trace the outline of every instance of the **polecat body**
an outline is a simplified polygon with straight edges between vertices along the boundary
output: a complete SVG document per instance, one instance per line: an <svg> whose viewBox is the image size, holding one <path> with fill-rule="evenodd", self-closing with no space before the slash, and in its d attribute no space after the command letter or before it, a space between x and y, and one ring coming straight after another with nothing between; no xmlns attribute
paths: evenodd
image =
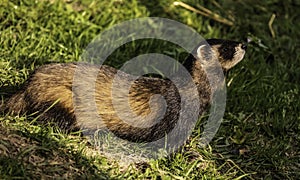
<svg viewBox="0 0 300 180"><path fill-rule="evenodd" d="M61 129L69 131L84 129L107 129L120 137L134 141L152 141L161 138L173 128L182 112L180 90L191 95L187 100L192 103L196 99L200 101L200 106L197 106L199 112L198 117L205 111L210 103L212 94L215 89L211 87L205 71L203 68L203 62L210 61L213 57L217 57L223 69L228 70L240 61L241 61L245 53L246 45L234 41L215 39L206 40L211 47L211 52L213 56L208 56L203 50L208 46L201 42L190 57L188 57L183 65L189 72L197 89L196 95L188 85L179 89L176 86L171 80L151 77L140 77L133 82L130 81L132 76L123 72L119 72L115 69L105 65L99 66L77 63L53 64L41 66L31 76L25 84L23 89L11 97L5 104L3 111L15 115L27 113L28 114L36 113L39 117L38 120L42 122L55 122ZM139 118L126 122L122 118L126 113L120 116L119 113L128 112L129 107L131 112ZM82 76L76 81L88 88L76 90L76 83L74 86L74 75L79 72ZM113 86L115 77L118 72L120 79L117 85L117 88ZM92 79L93 72L97 72L97 77L94 81L88 81ZM164 97L163 101L159 98L155 100L156 94ZM131 83L130 89L123 88ZM185 119L187 126L189 119ZM128 107L123 105L127 103Z"/></svg>

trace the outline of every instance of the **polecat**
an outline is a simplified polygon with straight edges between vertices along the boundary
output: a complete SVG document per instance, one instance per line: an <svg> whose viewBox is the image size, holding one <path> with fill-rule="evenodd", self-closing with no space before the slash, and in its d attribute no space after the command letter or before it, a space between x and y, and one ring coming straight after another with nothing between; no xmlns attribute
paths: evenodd
<svg viewBox="0 0 300 180"><path fill-rule="evenodd" d="M133 141L144 141L149 142L161 138L173 128L181 114L181 105L180 90L190 94L191 103L196 99L200 101L197 107L199 112L197 115L200 116L207 108L211 100L211 96L214 92L215 88L211 87L204 69L205 64L217 58L223 70L227 70L231 68L243 59L247 45L236 41L216 39L208 39L207 42L210 46L210 50L206 50L207 44L201 42L183 64L190 74L198 92L197 96L191 91L189 86L183 87L183 90L178 89L171 80L152 77L140 77L131 84L129 90L121 88L130 84L131 75L121 72L120 81L114 91L112 85L116 74L118 71L114 68L104 65L100 66L80 63L48 64L37 68L24 85L23 89L18 92L9 99L2 108L3 111L12 115L27 114L37 113L39 122L55 122L62 130L72 131L82 129L104 129L106 128L118 136ZM128 107L122 105L128 102L131 112L140 117L138 121L133 121L129 123L123 121L118 114L121 111L128 111ZM80 72L82 79L76 81L87 87L79 96L73 81L75 71ZM88 83L91 78L91 72L98 72L95 84ZM152 99L158 94L164 97L164 101ZM189 118L184 119L188 127ZM163 116L160 116L163 110ZM93 96L89 96L92 92Z"/></svg>

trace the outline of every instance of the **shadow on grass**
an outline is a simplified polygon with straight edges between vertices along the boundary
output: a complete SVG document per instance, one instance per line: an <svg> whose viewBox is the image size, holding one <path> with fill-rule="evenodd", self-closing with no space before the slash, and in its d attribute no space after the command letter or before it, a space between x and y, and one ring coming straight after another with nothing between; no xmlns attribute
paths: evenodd
<svg viewBox="0 0 300 180"><path fill-rule="evenodd" d="M82 155L80 150L74 150L67 146L62 137L52 138L46 130L41 130L36 133L28 132L27 134L28 129L20 130L3 125L4 120L0 124L0 177L3 178L11 178L46 179L51 178L58 179L80 179L84 178L103 179L108 179L108 174L104 170L100 170L88 159Z"/></svg>

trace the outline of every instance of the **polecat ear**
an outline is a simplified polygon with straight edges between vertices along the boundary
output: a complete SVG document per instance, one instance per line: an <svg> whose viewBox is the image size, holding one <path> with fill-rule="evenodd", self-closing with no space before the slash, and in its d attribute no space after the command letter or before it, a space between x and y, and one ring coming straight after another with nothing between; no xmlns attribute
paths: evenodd
<svg viewBox="0 0 300 180"><path fill-rule="evenodd" d="M211 46L206 45L202 45L198 47L197 51L197 55L198 59L202 61L209 62L212 58L212 51L210 47Z"/></svg>

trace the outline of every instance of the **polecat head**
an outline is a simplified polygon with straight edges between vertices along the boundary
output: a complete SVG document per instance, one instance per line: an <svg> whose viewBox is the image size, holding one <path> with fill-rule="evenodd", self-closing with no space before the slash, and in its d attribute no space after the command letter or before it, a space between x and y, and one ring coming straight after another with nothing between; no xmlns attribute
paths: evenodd
<svg viewBox="0 0 300 180"><path fill-rule="evenodd" d="M184 65L187 69L192 71L194 64L195 66L195 61L201 61L201 65L209 64L213 58L217 58L221 66L224 71L228 70L234 66L243 59L247 45L240 42L228 40L218 39L209 39L205 41L207 42L201 42L198 46L191 54L185 62Z"/></svg>
<svg viewBox="0 0 300 180"><path fill-rule="evenodd" d="M247 45L243 43L229 40L217 39L208 39L207 42L210 46L213 53L218 58L221 65L224 70L228 70L234 66L243 59Z"/></svg>

